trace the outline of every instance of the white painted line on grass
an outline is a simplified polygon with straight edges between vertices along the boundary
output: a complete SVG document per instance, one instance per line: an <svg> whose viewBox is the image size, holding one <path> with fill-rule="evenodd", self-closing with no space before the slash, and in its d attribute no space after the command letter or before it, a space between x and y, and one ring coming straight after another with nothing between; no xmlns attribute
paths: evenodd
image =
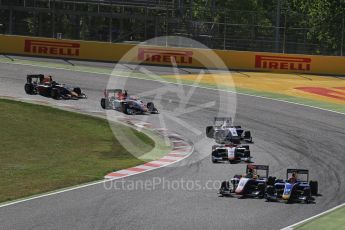
<svg viewBox="0 0 345 230"><path fill-rule="evenodd" d="M280 230L292 230L299 225L303 224L317 218L321 216L329 213L335 210L344 206L345 206L345 203L342 204L337 206L323 212L311 217L301 221L289 226L282 229Z"/></svg>

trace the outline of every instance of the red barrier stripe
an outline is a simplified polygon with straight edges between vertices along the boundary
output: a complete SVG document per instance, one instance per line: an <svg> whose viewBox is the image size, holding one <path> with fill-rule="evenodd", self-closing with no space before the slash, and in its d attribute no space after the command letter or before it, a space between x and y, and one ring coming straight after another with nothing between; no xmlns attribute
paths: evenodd
<svg viewBox="0 0 345 230"><path fill-rule="evenodd" d="M114 172L107 174L107 176L116 177L128 176L126 175L128 174L123 174Z"/></svg>
<svg viewBox="0 0 345 230"><path fill-rule="evenodd" d="M153 167L159 167L162 165L151 163L148 162L148 163L143 164L146 166Z"/></svg>
<svg viewBox="0 0 345 230"><path fill-rule="evenodd" d="M148 170L146 169L139 168L133 167L132 168L124 169L127 170L137 172L142 172Z"/></svg>

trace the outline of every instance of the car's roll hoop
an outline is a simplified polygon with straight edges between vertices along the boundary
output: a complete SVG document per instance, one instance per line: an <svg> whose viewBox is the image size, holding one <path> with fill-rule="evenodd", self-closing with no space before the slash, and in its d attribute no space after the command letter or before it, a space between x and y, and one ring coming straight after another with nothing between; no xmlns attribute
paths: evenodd
<svg viewBox="0 0 345 230"><path fill-rule="evenodd" d="M257 170L255 171L260 170L265 171L266 175L265 176L267 179L269 176L269 166L267 165L259 165L251 164L247 164L246 169L246 174L248 174L250 170Z"/></svg>
<svg viewBox="0 0 345 230"><path fill-rule="evenodd" d="M247 172L251 167L251 169L264 170L269 171L269 166L267 165L261 165L250 164L248 165L247 166L247 170L246 168Z"/></svg>
<svg viewBox="0 0 345 230"><path fill-rule="evenodd" d="M216 126L220 126L226 123L230 125L234 124L233 123L233 121L231 117L214 117L214 125ZM218 123L221 122L221 124Z"/></svg>
<svg viewBox="0 0 345 230"><path fill-rule="evenodd" d="M27 77L27 83L31 83L33 78L36 78L40 80L40 82L42 82L44 78L44 75L42 74L28 74Z"/></svg>
<svg viewBox="0 0 345 230"><path fill-rule="evenodd" d="M309 170L305 169L287 169L286 177L287 179L289 178L289 174L293 174L294 173L298 175L303 175L301 174L307 175L307 177L306 181L309 181Z"/></svg>

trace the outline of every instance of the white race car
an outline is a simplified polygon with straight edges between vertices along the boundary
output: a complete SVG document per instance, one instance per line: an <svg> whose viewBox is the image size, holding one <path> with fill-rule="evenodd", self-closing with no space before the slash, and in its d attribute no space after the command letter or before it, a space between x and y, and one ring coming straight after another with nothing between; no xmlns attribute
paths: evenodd
<svg viewBox="0 0 345 230"><path fill-rule="evenodd" d="M242 142L250 143L253 142L252 136L250 131L246 131L240 126L236 126L232 124L232 119L228 117L215 117L213 126L208 126L206 129L206 133L207 137L215 139L216 143L221 144L238 144Z"/></svg>
<svg viewBox="0 0 345 230"><path fill-rule="evenodd" d="M252 162L252 158L250 154L250 150L248 145L215 145L213 146L212 147L212 151L211 158L213 163L224 162L228 162L231 164L241 162L251 163Z"/></svg>
<svg viewBox="0 0 345 230"><path fill-rule="evenodd" d="M149 113L159 113L157 109L152 102L145 103L137 97L128 95L126 90L118 89L105 89L104 92L104 98L102 98L100 103L102 108L105 109L113 109L124 113L129 115Z"/></svg>

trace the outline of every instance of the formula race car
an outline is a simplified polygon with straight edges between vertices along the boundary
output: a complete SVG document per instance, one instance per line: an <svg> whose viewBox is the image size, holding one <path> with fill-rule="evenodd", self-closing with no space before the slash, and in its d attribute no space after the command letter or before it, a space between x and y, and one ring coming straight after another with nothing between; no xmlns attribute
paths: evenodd
<svg viewBox="0 0 345 230"><path fill-rule="evenodd" d="M312 197L318 195L318 181L309 181L309 171L305 169L287 169L286 180L279 179L275 180L274 185L267 186L266 191L266 201L284 201L287 203L299 202L310 203L316 200Z"/></svg>
<svg viewBox="0 0 345 230"><path fill-rule="evenodd" d="M236 175L229 181L223 181L219 190L219 194L222 196L231 196L241 198L248 198L246 197L255 198L259 198L261 199L265 197L266 186L274 184L274 178L269 176L269 166L265 165L247 165L246 170L246 174L242 176L243 175ZM258 170L264 171L264 175L262 176L258 174Z"/></svg>
<svg viewBox="0 0 345 230"><path fill-rule="evenodd" d="M250 131L246 131L239 126L234 126L232 123L232 118L228 117L215 117L213 126L208 126L206 129L206 136L210 138L214 138L217 144L227 144L231 143L238 144L242 142L243 141L247 143L249 143L253 142L252 136Z"/></svg>
<svg viewBox="0 0 345 230"><path fill-rule="evenodd" d="M252 158L250 155L250 152L249 145L236 145L230 144L232 145L216 145L212 146L212 150L211 157L213 163L224 162L228 162L231 164L239 162L243 162L250 163Z"/></svg>
<svg viewBox="0 0 345 230"><path fill-rule="evenodd" d="M64 84L60 84L54 81L53 80L51 76L45 76L42 74L39 74L35 75L27 75L27 82L24 87L24 89L27 94L34 95L38 94L46 97L50 97L57 100L62 99L75 99L73 100L81 99L85 99L88 97L83 93L82 93L80 88L78 87L74 87L68 86Z"/></svg>
<svg viewBox="0 0 345 230"><path fill-rule="evenodd" d="M126 90L118 89L105 89L104 92L104 98L101 99L101 107L104 109L113 109L124 113L129 115L149 113L153 113L158 114L158 111L153 102L144 103L144 102L137 97L133 96L129 96Z"/></svg>

